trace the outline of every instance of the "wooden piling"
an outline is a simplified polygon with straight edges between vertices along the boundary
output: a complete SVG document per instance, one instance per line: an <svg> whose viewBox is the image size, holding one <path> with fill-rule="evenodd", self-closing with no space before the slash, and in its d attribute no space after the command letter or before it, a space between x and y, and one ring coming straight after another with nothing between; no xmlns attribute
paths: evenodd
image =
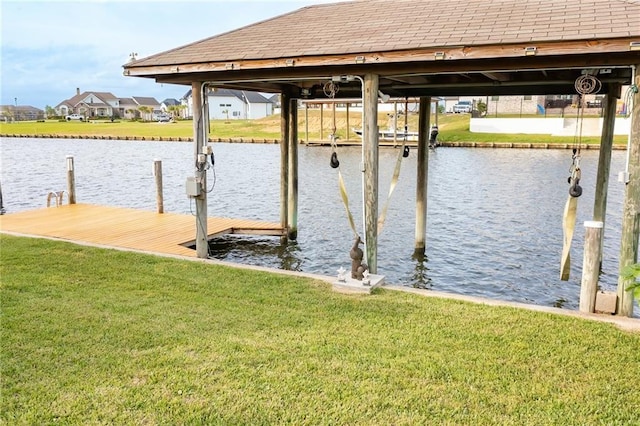
<svg viewBox="0 0 640 426"><path fill-rule="evenodd" d="M291 106L291 97L289 93L283 91L281 95L281 138L280 142L281 154L281 171L280 194L280 220L282 228L287 230L289 225L288 219L289 167L290 122L291 118L290 112Z"/></svg>
<svg viewBox="0 0 640 426"><path fill-rule="evenodd" d="M306 144L309 144L309 107L308 103L305 102L305 138Z"/></svg>
<svg viewBox="0 0 640 426"><path fill-rule="evenodd" d="M351 130L350 125L350 104L348 101L346 104L346 130L345 141L349 141L350 139L350 134Z"/></svg>
<svg viewBox="0 0 640 426"><path fill-rule="evenodd" d="M620 85L614 85L606 96L603 118L603 123L596 182L595 193L593 220L605 223L608 191L609 175L610 173L616 110L616 106L620 91ZM602 257L599 261L600 269L602 264ZM604 227L602 233L602 240L604 240ZM603 250L600 250L601 255Z"/></svg>
<svg viewBox="0 0 640 426"><path fill-rule="evenodd" d="M602 246L601 242L602 238L603 225L603 221L587 221L584 223L585 229L585 238L583 262L582 278L580 295L579 310L582 312L593 313L595 309L596 295L597 291L600 268L601 250Z"/></svg>
<svg viewBox="0 0 640 426"><path fill-rule="evenodd" d="M67 191L69 200L69 204L76 204L75 174L74 157L70 155L66 155L67 175Z"/></svg>
<svg viewBox="0 0 640 426"><path fill-rule="evenodd" d="M363 179L364 201L365 247L367 264L371 273L377 274L377 233L378 211L378 167L379 163L378 128L377 122L379 78L377 74L365 74L364 79L363 114L363 137L362 142L364 172Z"/></svg>
<svg viewBox="0 0 640 426"><path fill-rule="evenodd" d="M164 213L163 200L163 186L162 165L162 161L158 159L154 160L154 165L153 172L155 179L156 192L156 196L157 212L161 214Z"/></svg>
<svg viewBox="0 0 640 426"><path fill-rule="evenodd" d="M393 126L394 130L393 135L393 146L396 147L397 145L397 128L398 108L398 103L399 102L395 101L393 102L394 106L394 114L392 122L393 122ZM405 112L405 121L407 116Z"/></svg>
<svg viewBox="0 0 640 426"><path fill-rule="evenodd" d="M324 112L324 104L320 103L319 105L320 107L320 140L323 141L324 141L324 122L323 118Z"/></svg>
<svg viewBox="0 0 640 426"><path fill-rule="evenodd" d="M195 173L196 180L200 183L202 189L199 196L194 197L196 210L196 252L198 258L208 258L209 246L208 248L207 211L207 200L206 185L206 171L201 171L196 168ZM198 82L192 82L192 89L193 119L194 165L198 160L198 156L203 153L203 146L205 142L205 129L207 128L205 122L209 118L204 115L204 109L201 90L204 83Z"/></svg>
<svg viewBox="0 0 640 426"><path fill-rule="evenodd" d="M626 185L623 211L619 267L620 273L626 267L638 261L638 242L640 234L640 92L635 92L633 96L633 106L631 118L630 143L629 150L627 154L628 164L629 181ZM620 276L618 280L617 293L618 297L617 314L632 317L633 313L633 292L626 289L633 281ZM640 75L636 73L634 84L640 88ZM640 63L636 69L640 70Z"/></svg>
<svg viewBox="0 0 640 426"><path fill-rule="evenodd" d="M290 103L289 120L290 129L289 140L289 170L288 193L288 238L291 240L297 240L298 204L298 108L297 99L291 99Z"/></svg>
<svg viewBox="0 0 640 426"><path fill-rule="evenodd" d="M415 235L414 256L423 256L426 249L426 232L427 210L428 164L428 142L430 134L430 111L431 97L421 97L419 102L419 130L417 156L417 174L416 197L416 216Z"/></svg>

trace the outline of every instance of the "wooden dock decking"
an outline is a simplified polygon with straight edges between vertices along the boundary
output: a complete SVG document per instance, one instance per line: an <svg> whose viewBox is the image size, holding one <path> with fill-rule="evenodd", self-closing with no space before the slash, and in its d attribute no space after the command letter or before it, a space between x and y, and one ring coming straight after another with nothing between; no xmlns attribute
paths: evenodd
<svg viewBox="0 0 640 426"><path fill-rule="evenodd" d="M73 204L8 214L0 216L0 231L57 238L73 241L159 253L196 257L195 250L188 248L195 240L196 228L195 217L190 215L167 213L161 214L154 212L125 208L101 206L85 204ZM267 235L284 235L281 224L250 220L209 217L207 221L209 239L218 235L241 233Z"/></svg>

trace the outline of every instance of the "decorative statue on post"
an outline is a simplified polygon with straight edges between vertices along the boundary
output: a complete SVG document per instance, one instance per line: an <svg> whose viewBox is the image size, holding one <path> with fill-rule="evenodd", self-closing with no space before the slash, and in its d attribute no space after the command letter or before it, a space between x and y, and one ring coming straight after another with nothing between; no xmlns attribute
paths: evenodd
<svg viewBox="0 0 640 426"><path fill-rule="evenodd" d="M352 260L352 269L351 274L352 278L359 280L363 280L363 274L368 268L366 264L362 263L363 255L362 249L360 249L359 244L362 243L361 239L358 234L350 251L350 256Z"/></svg>

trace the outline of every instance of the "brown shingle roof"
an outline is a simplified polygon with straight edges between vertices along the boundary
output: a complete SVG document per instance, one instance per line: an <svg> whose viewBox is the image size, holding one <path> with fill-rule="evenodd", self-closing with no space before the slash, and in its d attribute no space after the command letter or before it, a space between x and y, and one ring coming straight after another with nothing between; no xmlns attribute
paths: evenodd
<svg viewBox="0 0 640 426"><path fill-rule="evenodd" d="M131 98L135 103L139 105L156 106L160 106L160 104L155 98L151 97L143 97L135 96Z"/></svg>
<svg viewBox="0 0 640 426"><path fill-rule="evenodd" d="M108 92L102 92L86 91L72 97L64 102L66 102L73 107L75 106L89 95L93 95L105 104L109 101L117 99L112 93Z"/></svg>
<svg viewBox="0 0 640 426"><path fill-rule="evenodd" d="M640 0L370 0L360 0L348 2L311 6L286 14L127 64L134 67L224 61L364 53L440 47L599 39L640 36Z"/></svg>

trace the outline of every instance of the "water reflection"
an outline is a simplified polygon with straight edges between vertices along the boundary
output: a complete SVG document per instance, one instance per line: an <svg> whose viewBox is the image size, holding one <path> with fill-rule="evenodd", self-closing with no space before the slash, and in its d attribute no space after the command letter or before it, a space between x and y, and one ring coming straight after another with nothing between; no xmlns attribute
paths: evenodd
<svg viewBox="0 0 640 426"><path fill-rule="evenodd" d="M553 304L553 307L559 308L563 308L567 302L567 300L565 299L559 298L561 299L557 299Z"/></svg>
<svg viewBox="0 0 640 426"><path fill-rule="evenodd" d="M411 276L411 286L415 288L423 289L427 289L431 288L431 279L428 275L429 269L427 266L428 259L427 256L421 253L413 253L412 259L414 262L414 267L413 272Z"/></svg>
<svg viewBox="0 0 640 426"><path fill-rule="evenodd" d="M293 271L303 271L304 258L299 246L296 242L283 242L280 237L249 236L233 235L225 236L214 238L209 241L209 256L214 259L223 260L254 265Z"/></svg>

